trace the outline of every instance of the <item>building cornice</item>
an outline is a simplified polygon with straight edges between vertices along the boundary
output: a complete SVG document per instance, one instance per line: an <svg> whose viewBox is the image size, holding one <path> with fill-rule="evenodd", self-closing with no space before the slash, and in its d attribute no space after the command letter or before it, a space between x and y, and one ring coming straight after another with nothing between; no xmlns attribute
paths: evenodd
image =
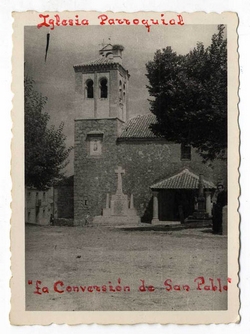
<svg viewBox="0 0 250 334"><path fill-rule="evenodd" d="M106 120L104 121L109 120L117 120L123 123L125 123L124 121L117 117L108 117L104 118L78 118L74 120L75 122L82 121L95 121Z"/></svg>
<svg viewBox="0 0 250 334"><path fill-rule="evenodd" d="M74 65L73 67L75 71L75 72L79 72L86 73L98 71L103 70L118 70L125 76L131 77L128 71L124 69L124 68L121 64L117 63L100 63L98 64L92 64Z"/></svg>

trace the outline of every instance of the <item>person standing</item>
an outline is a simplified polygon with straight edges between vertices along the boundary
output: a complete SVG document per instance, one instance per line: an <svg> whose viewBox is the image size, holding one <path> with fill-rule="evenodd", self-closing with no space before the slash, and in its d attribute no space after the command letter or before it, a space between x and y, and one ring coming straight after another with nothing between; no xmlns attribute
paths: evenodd
<svg viewBox="0 0 250 334"><path fill-rule="evenodd" d="M222 214L223 208L226 204L227 206L227 193L224 189L224 187L222 183L218 183L217 186L217 194L216 203L214 203L213 208L213 234L222 234Z"/></svg>
<svg viewBox="0 0 250 334"><path fill-rule="evenodd" d="M52 213L50 216L50 225L52 225L53 227L54 223L54 217Z"/></svg>

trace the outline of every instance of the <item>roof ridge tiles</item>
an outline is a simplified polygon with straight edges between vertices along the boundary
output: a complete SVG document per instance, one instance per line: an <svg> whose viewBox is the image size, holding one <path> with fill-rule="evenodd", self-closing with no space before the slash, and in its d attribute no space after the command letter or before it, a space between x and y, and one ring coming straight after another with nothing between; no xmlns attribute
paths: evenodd
<svg viewBox="0 0 250 334"><path fill-rule="evenodd" d="M150 128L150 125L156 122L156 117L152 113L148 113L144 115L137 115L129 120L126 125L122 133L119 138L128 139L144 139L149 138L151 139L156 138L160 139L161 137L155 135Z"/></svg>
<svg viewBox="0 0 250 334"><path fill-rule="evenodd" d="M149 188L153 189L198 189L198 185L199 177L188 169L189 168L184 168L182 171L175 174L158 182L154 184ZM204 179L204 188L212 189L217 187L212 182ZM185 176L189 176L189 178L185 178ZM182 176L184 176L184 180L183 178Z"/></svg>

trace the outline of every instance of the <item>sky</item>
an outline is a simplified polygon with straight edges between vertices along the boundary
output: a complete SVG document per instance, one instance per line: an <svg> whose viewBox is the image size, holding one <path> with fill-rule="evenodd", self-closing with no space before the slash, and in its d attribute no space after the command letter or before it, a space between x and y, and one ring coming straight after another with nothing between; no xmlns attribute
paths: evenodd
<svg viewBox="0 0 250 334"><path fill-rule="evenodd" d="M50 31L50 42L46 64L45 59L46 37L49 28L25 27L24 34L24 50L25 72L35 80L37 90L48 99L44 110L50 114L50 123L57 126L64 121L64 132L67 138L67 146L74 145L74 110L73 106L74 96L74 65L83 63L99 58L98 50L102 47L102 43L120 44L124 46L123 57L123 67L128 70L131 76L129 83L129 111L130 117L149 112L148 91L146 87L148 83L145 64L153 58L156 50L171 46L173 50L179 54L186 54L196 46L197 42L203 42L206 48L210 43L212 35L217 32L217 25L154 26L149 33L144 26L95 26L68 27L57 27ZM66 174L71 176L74 172L72 151L70 158L70 162L66 170Z"/></svg>

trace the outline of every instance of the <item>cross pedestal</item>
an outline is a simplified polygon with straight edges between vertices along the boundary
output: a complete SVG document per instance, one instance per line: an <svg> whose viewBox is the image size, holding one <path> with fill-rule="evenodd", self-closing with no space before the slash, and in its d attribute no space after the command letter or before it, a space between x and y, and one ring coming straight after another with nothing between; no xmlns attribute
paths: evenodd
<svg viewBox="0 0 250 334"><path fill-rule="evenodd" d="M109 201L109 195L107 195L106 200L106 208L103 209L103 215L98 217L94 217L94 222L100 223L103 225L135 225L139 223L141 219L137 215L136 211L134 207L133 195L131 193L130 206L129 205L128 196L123 193L122 186L122 176L126 171L119 166L115 171L117 175L117 189L115 194L111 196L110 204Z"/></svg>

